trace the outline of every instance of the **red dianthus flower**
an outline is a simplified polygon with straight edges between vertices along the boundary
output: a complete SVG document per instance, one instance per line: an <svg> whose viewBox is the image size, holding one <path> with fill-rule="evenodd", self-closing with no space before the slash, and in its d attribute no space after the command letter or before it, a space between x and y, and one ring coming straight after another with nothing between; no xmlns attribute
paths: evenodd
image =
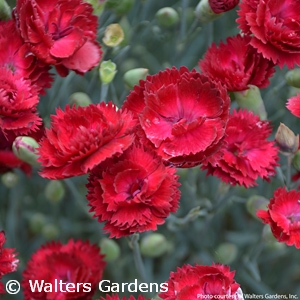
<svg viewBox="0 0 300 300"><path fill-rule="evenodd" d="M181 268L177 268L177 272L171 272L169 280L167 281L168 285L168 291L160 293L159 297L165 300L183 300L206 299L221 299L243 300L243 293L234 279L235 272L230 270L228 266L218 264L214 264L211 266L203 266L197 265L193 266L189 265L185 265Z"/></svg>
<svg viewBox="0 0 300 300"><path fill-rule="evenodd" d="M6 240L4 231L1 231L0 234L0 281L4 275L12 272L16 271L19 261L20 260L16 259L16 254L14 253L14 249L10 248L3 248L4 244ZM4 283L0 282L0 293L5 293L3 284Z"/></svg>
<svg viewBox="0 0 300 300"><path fill-rule="evenodd" d="M284 188L278 188L274 193L274 197L270 201L268 205L268 211L260 210L257 212L257 216L262 219L265 224L269 224L271 228L273 234L278 241L285 243L290 246L294 245L298 250L300 247L300 206L299 201L300 197L300 193L295 190L288 191Z"/></svg>
<svg viewBox="0 0 300 300"><path fill-rule="evenodd" d="M239 2L239 0L208 0L209 4L211 8L214 13L219 14L230 10L237 6Z"/></svg>
<svg viewBox="0 0 300 300"><path fill-rule="evenodd" d="M97 24L97 16L93 15L93 9L91 5L81 0L18 0L15 12L15 16L22 36L25 42L29 44L31 51L40 59L46 63L55 65L58 71L61 76L66 76L69 69L81 74L85 73L94 67L99 63L102 54L100 45L96 42Z"/></svg>
<svg viewBox="0 0 300 300"><path fill-rule="evenodd" d="M43 168L40 174L45 178L54 179L61 179L86 174L97 165L106 159L115 155L120 154L132 144L134 140L134 136L131 132L137 121L133 120L132 114L123 110L117 110L116 106L111 103L107 104L103 102L99 104L94 104L84 107L72 107L67 106L65 112L60 109L56 111L57 115L52 115L52 120L50 129L46 129L45 137L41 140L39 150L40 155L39 160Z"/></svg>
<svg viewBox="0 0 300 300"><path fill-rule="evenodd" d="M139 120L146 137L154 146L157 152L166 161L173 164L177 167L191 167L200 164L203 159L213 154L220 148L224 135L226 124L228 119L230 100L226 90L220 83L216 83L194 70L190 72L186 67L182 67L178 70L174 67L152 76L148 76L145 81L140 81L140 86L135 88L130 94L124 104L123 107L132 111Z"/></svg>
<svg viewBox="0 0 300 300"><path fill-rule="evenodd" d="M220 81L230 92L241 91L248 89L249 84L262 88L266 87L269 83L269 79L273 74L275 72L274 65L270 60L264 58L261 53L258 53L257 50L250 45L251 37L238 35L236 36L227 38L227 42L225 45L222 41L218 47L214 44L208 49L203 59L199 61L199 67L204 75L208 76L212 80Z"/></svg>
<svg viewBox="0 0 300 300"><path fill-rule="evenodd" d="M291 97L292 98L288 99L288 102L286 106L291 113L296 116L300 118L300 94L296 94L298 95Z"/></svg>
<svg viewBox="0 0 300 300"><path fill-rule="evenodd" d="M269 122L260 120L258 116L249 111L244 110L234 111L230 117L227 125L225 142L218 155L209 157L202 165L202 169L208 170L208 174L217 176L227 183L234 185L243 185L247 188L256 185L256 179L260 177L267 180L275 174L275 168L277 165L278 155L278 151L274 141L267 140L271 133L271 129Z"/></svg>
<svg viewBox="0 0 300 300"><path fill-rule="evenodd" d="M300 65L300 18L299 14L300 6L300 2L298 1L283 0L279 1L267 0L243 0L240 5L240 9L238 13L240 17L237 21L240 25L239 28L246 34L253 35L250 43L253 47L257 48L258 52L262 53L264 57L271 60L282 68L286 64L289 68L293 68L295 64Z"/></svg>
<svg viewBox="0 0 300 300"><path fill-rule="evenodd" d="M52 300L57 299L66 300L70 299L87 300L91 299L102 276L103 270L106 264L103 259L103 255L100 254L100 248L95 245L91 245L87 242L70 240L67 244L63 245L59 242L54 242L44 245L33 254L23 274L23 279L21 283L23 290L25 300L42 300L47 299ZM40 283L43 281L52 285L52 291L45 292L43 288L40 292L36 288L35 292L31 290L29 280L32 280L33 285L35 281ZM66 284L68 284L70 292L66 291ZM85 287L81 283L87 283L90 285ZM61 287L58 283L62 282ZM62 289L66 292L61 292Z"/></svg>
<svg viewBox="0 0 300 300"><path fill-rule="evenodd" d="M129 235L136 232L143 232L149 230L156 230L157 226L164 223L166 217L177 209L180 196L178 177L175 173L176 169L172 167L167 167L163 164L162 159L153 152L138 146L133 146L125 151L123 155L115 160L107 161L100 165L92 171L89 178L87 198L91 207L90 211L94 212L94 217L97 217L99 222L106 222L104 230L110 233L110 237L120 237Z"/></svg>

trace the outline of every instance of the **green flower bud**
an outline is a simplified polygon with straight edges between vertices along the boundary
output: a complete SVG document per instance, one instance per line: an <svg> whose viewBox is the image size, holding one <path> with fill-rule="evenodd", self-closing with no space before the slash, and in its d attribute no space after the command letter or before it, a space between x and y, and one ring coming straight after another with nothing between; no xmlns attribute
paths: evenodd
<svg viewBox="0 0 300 300"><path fill-rule="evenodd" d="M267 115L262 97L259 88L253 85L248 85L249 89L242 91L235 92L233 93L237 102L238 106L241 108L245 108L251 111L255 114L259 115L261 120L263 120L267 119Z"/></svg>
<svg viewBox="0 0 300 300"><path fill-rule="evenodd" d="M45 197L49 200L54 203L60 202L63 198L65 194L65 189L61 181L57 180L52 180L47 183L45 190Z"/></svg>
<svg viewBox="0 0 300 300"><path fill-rule="evenodd" d="M179 16L176 10L170 7L164 7L157 11L157 12L155 16L157 21L160 26L170 28L176 26L179 22Z"/></svg>
<svg viewBox="0 0 300 300"><path fill-rule="evenodd" d="M300 150L298 151L297 151L292 160L292 164L294 168L298 171L300 171Z"/></svg>
<svg viewBox="0 0 300 300"><path fill-rule="evenodd" d="M299 146L299 135L296 136L293 131L288 128L287 126L282 123L280 123L280 125L277 131L275 136L275 140L279 148L280 152L284 155L288 156L292 155L298 150Z"/></svg>
<svg viewBox="0 0 300 300"><path fill-rule="evenodd" d="M49 223L44 226L43 225L42 231L42 235L48 240L52 240L56 238L59 234L59 230L57 226Z"/></svg>
<svg viewBox="0 0 300 300"><path fill-rule="evenodd" d="M36 150L39 146L39 145L36 140L30 137L24 136L18 136L13 143L12 148L13 152L18 158L27 163L33 166L39 166L39 164L37 161L38 157L37 150Z"/></svg>
<svg viewBox="0 0 300 300"><path fill-rule="evenodd" d="M124 33L122 28L119 24L115 23L116 24L111 24L105 28L104 36L102 40L105 45L110 47L114 47L119 45L124 39Z"/></svg>
<svg viewBox="0 0 300 300"><path fill-rule="evenodd" d="M105 255L104 259L108 262L114 261L119 258L120 254L120 248L119 246L114 240L106 238L102 238L99 243L99 247L101 248L101 254L103 254Z"/></svg>
<svg viewBox="0 0 300 300"><path fill-rule="evenodd" d="M203 23L207 23L212 21L222 15L223 14L217 14L213 12L210 5L208 0L201 0L198 4L195 10L195 15L199 21Z"/></svg>
<svg viewBox="0 0 300 300"><path fill-rule="evenodd" d="M233 262L237 257L238 252L238 248L234 244L230 243L223 243L219 245L216 250L216 253L215 257L218 262L222 264L229 264Z"/></svg>
<svg viewBox="0 0 300 300"><path fill-rule="evenodd" d="M246 203L246 207L248 212L255 218L259 220L260 220L256 215L257 210L261 209L266 210L268 203L269 205L269 200L259 195L251 195L253 196L249 197Z"/></svg>
<svg viewBox="0 0 300 300"><path fill-rule="evenodd" d="M114 78L115 74L117 73L116 68L116 64L114 63L110 60L106 61L103 61L100 65L100 67L99 72L101 81L105 84L109 84Z"/></svg>
<svg viewBox="0 0 300 300"><path fill-rule="evenodd" d="M44 214L40 213L34 213L30 218L29 225L30 229L33 233L37 234L41 233L41 232L43 228L46 223L46 218Z"/></svg>
<svg viewBox="0 0 300 300"><path fill-rule="evenodd" d="M6 186L8 188L12 188L16 186L19 180L19 176L13 172L6 172L8 173L4 173L1 177L1 180L4 186Z"/></svg>
<svg viewBox="0 0 300 300"><path fill-rule="evenodd" d="M91 99L90 98L86 93L80 92L76 92L72 94L71 94L68 100L69 103L73 106L75 103L76 107L81 106L81 107L88 106L92 103Z"/></svg>
<svg viewBox="0 0 300 300"><path fill-rule="evenodd" d="M288 71L285 76L286 81L289 85L293 87L300 88L300 68L295 68L293 69Z"/></svg>
<svg viewBox="0 0 300 300"><path fill-rule="evenodd" d="M148 74L148 71L150 70L143 68L136 68L128 71L124 74L123 79L126 85L129 89L131 89L136 85L138 85L140 80L145 80Z"/></svg>
<svg viewBox="0 0 300 300"><path fill-rule="evenodd" d="M10 7L5 0L0 0L0 20L4 20L5 21L11 19L11 9Z"/></svg>
<svg viewBox="0 0 300 300"><path fill-rule="evenodd" d="M170 246L169 242L166 239L162 234L157 233L153 233L146 236L141 239L140 248L142 255L150 257L157 257L161 256L167 252L169 250Z"/></svg>
<svg viewBox="0 0 300 300"><path fill-rule="evenodd" d="M123 15L127 14L130 11L134 4L135 0L107 0L106 5L106 7L113 10L116 14Z"/></svg>

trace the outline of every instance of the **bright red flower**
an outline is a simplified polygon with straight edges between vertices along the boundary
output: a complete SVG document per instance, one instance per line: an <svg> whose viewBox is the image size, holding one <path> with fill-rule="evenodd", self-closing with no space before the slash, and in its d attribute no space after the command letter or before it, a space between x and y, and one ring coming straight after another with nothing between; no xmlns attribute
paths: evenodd
<svg viewBox="0 0 300 300"><path fill-rule="evenodd" d="M131 295L129 298L125 297L125 296L120 298L117 294L115 295L106 295L106 297L101 297L100 300L146 300L146 298L141 295L138 296L138 298L135 298L135 297Z"/></svg>
<svg viewBox="0 0 300 300"><path fill-rule="evenodd" d="M17 30L15 22L12 19L6 22L2 21L0 23L0 64L3 68L8 70L12 72L12 74L18 78L29 79L32 85L34 85L38 92L38 93L45 94L45 88L50 88L53 79L49 72L50 66L46 65L37 59L30 50L27 44L25 44Z"/></svg>
<svg viewBox="0 0 300 300"><path fill-rule="evenodd" d="M297 95L288 99L288 102L286 106L292 114L300 118L300 94Z"/></svg>
<svg viewBox="0 0 300 300"><path fill-rule="evenodd" d="M132 114L123 110L117 110L115 105L103 103L97 104L92 104L86 107L72 107L67 106L65 112L57 108L56 115L52 115L52 120L50 129L46 129L46 134L44 139L40 143L39 152L40 156L39 160L44 168L41 170L41 176L51 179L61 179L86 174L97 165L102 162L107 158L120 154L132 144L134 140L134 136L131 132L137 121L133 120Z"/></svg>
<svg viewBox="0 0 300 300"><path fill-rule="evenodd" d="M134 146L125 151L123 155L115 160L107 161L92 171L89 178L87 198L91 207L90 211L94 212L94 217L97 217L99 222L106 222L104 229L106 232L110 233L110 237L120 237L129 235L136 232L143 232L149 230L156 230L157 226L164 223L166 217L177 209L180 196L178 177L175 173L176 169L172 167L166 167L163 163L162 159L153 152L145 149L139 146Z"/></svg>
<svg viewBox="0 0 300 300"><path fill-rule="evenodd" d="M267 0L243 0L240 5L240 9L238 13L240 17L237 21L240 25L239 27L245 34L254 35L250 42L253 47L257 48L258 52L262 53L264 57L271 60L282 68L286 64L289 68L293 68L295 64L300 65L300 18L299 14L300 6L300 1L283 0L279 1Z"/></svg>
<svg viewBox="0 0 300 300"><path fill-rule="evenodd" d="M226 124L228 119L230 100L226 90L220 83L211 82L208 78L194 70L190 72L186 67L182 67L178 70L174 67L152 76L148 76L145 81L140 81L140 86L135 88L130 94L124 104L123 107L132 111L139 120L146 137L154 146L157 152L166 161L173 164L177 167L190 167L200 164L203 159L213 154L220 148L224 135Z"/></svg>
<svg viewBox="0 0 300 300"><path fill-rule="evenodd" d="M4 275L12 272L16 271L19 261L20 260L16 259L16 255L17 254L13 253L15 249L9 248L3 248L4 244L6 241L5 235L4 231L1 231L0 234L0 281ZM5 293L4 287L2 282L0 282L0 293Z"/></svg>
<svg viewBox="0 0 300 300"><path fill-rule="evenodd" d="M91 245L87 242L70 240L67 244L63 245L59 242L54 242L44 245L33 254L23 274L23 279L20 285L23 287L24 297L25 300L52 300L56 299L65 300L73 299L82 300L90 300L95 292L99 282L102 278L103 271L106 264L103 259L103 255L100 254L100 248L95 245ZM35 290L35 292L31 291L29 280L35 281L48 283L52 284L53 290L48 292ZM85 287L81 283L87 283L90 285ZM74 290L69 292L66 289L68 284L68 290Z"/></svg>
<svg viewBox="0 0 300 300"><path fill-rule="evenodd" d="M208 76L212 80L220 81L230 92L241 91L248 89L249 84L262 88L266 87L269 83L269 79L273 74L275 72L274 65L270 60L266 59L254 48L249 43L252 37L237 35L236 36L227 38L226 45L221 41L218 47L214 44L208 49L203 59L199 61L199 67L204 75Z"/></svg>
<svg viewBox="0 0 300 300"><path fill-rule="evenodd" d="M270 201L267 211L263 210L257 211L257 216L262 219L265 224L269 224L271 228L273 234L278 241L285 243L290 246L294 245L298 250L300 247L300 204L299 206L300 193L295 190L288 191L284 188L278 188L274 193L274 197Z"/></svg>
<svg viewBox="0 0 300 300"><path fill-rule="evenodd" d="M38 92L35 86L31 86L31 81L24 79L20 76L14 76L11 70L7 69L5 66L0 69L0 129L5 133L11 131L19 135L25 135L32 131L36 131L42 121L37 112L37 105L39 101Z"/></svg>
<svg viewBox="0 0 300 300"><path fill-rule="evenodd" d="M167 281L168 285L168 291L160 293L159 297L165 300L184 300L207 299L228 299L239 300L243 299L243 294L238 284L234 279L235 272L230 270L228 266L218 264L214 264L211 266L203 266L197 265L193 266L189 265L185 265L181 268L177 268L177 272L171 272L169 280Z"/></svg>
<svg viewBox="0 0 300 300"><path fill-rule="evenodd" d="M61 76L66 76L69 69L81 74L85 73L94 67L99 63L102 54L100 45L96 42L97 24L97 16L93 15L93 9L91 5L81 0L18 0L16 8L15 15L21 34L25 42L29 44L32 52L40 59L46 63L55 65L58 71Z"/></svg>
<svg viewBox="0 0 300 300"><path fill-rule="evenodd" d="M214 13L218 14L231 10L238 5L239 1L240 0L208 0L209 4L211 8Z"/></svg>
<svg viewBox="0 0 300 300"><path fill-rule="evenodd" d="M234 111L230 117L227 125L225 142L218 156L211 156L202 165L202 170L208 170L208 175L210 174L219 177L225 182L234 185L243 185L247 188L256 185L256 179L260 177L266 180L275 174L275 167L277 166L278 154L278 149L275 145L275 142L267 140L271 133L271 129L269 122L260 120L258 116L249 111L243 110Z"/></svg>

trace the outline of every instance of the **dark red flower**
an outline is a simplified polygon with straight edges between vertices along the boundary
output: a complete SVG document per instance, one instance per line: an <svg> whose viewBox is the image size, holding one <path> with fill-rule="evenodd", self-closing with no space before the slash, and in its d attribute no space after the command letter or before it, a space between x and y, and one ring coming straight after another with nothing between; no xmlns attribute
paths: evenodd
<svg viewBox="0 0 300 300"><path fill-rule="evenodd" d="M296 94L298 95L291 97L292 98L288 99L288 102L286 106L290 112L294 115L298 117L300 117L300 94Z"/></svg>
<svg viewBox="0 0 300 300"><path fill-rule="evenodd" d="M41 170L41 176L51 179L59 179L86 174L93 168L107 158L120 154L132 144L134 140L134 136L131 132L137 121L133 120L132 114L123 110L117 110L116 106L111 103L107 104L103 102L99 104L94 104L84 107L72 107L67 106L65 112L57 108L56 115L52 115L52 120L50 129L46 129L45 137L40 143L39 152L40 156L39 160L44 168Z"/></svg>
<svg viewBox="0 0 300 300"><path fill-rule="evenodd" d="M4 275L12 272L16 271L19 261L16 257L16 254L14 253L15 249L9 248L3 248L4 244L6 241L5 235L4 231L1 231L0 234L0 281ZM5 293L3 284L4 283L0 282L0 293Z"/></svg>
<svg viewBox="0 0 300 300"><path fill-rule="evenodd" d="M211 80L215 80L219 81L226 86L227 90L232 92L246 90L249 84L262 88L266 87L269 83L269 79L273 74L275 72L274 65L270 60L266 59L254 48L249 43L252 37L237 35L236 36L227 38L226 45L221 41L218 47L214 44L208 49L203 59L199 61L199 67L204 75L208 76Z"/></svg>
<svg viewBox="0 0 300 300"><path fill-rule="evenodd" d="M227 300L225 299L242 300L243 298L243 293L234 279L235 272L230 270L228 266L218 264L214 264L211 266L203 266L197 265L193 266L189 265L185 265L181 268L177 268L177 272L171 272L169 280L167 281L168 285L168 291L160 293L159 297L165 300L184 300L207 299L220 299Z"/></svg>
<svg viewBox="0 0 300 300"><path fill-rule="evenodd" d="M135 298L135 297L131 295L129 298L125 297L125 296L120 298L117 294L115 295L106 295L106 297L101 297L100 300L146 300L146 298L141 295L138 296L138 298Z"/></svg>
<svg viewBox="0 0 300 300"><path fill-rule="evenodd" d="M15 16L22 36L25 42L29 44L31 51L40 59L46 63L55 65L58 71L61 76L66 76L69 69L81 74L85 73L94 67L99 63L102 54L100 45L96 42L97 24L97 16L93 15L93 9L91 5L81 0L19 0L16 7Z"/></svg>
<svg viewBox="0 0 300 300"><path fill-rule="evenodd" d="M140 86L135 88L130 94L125 102L123 107L132 111L139 120L146 137L153 145L156 149L157 153L166 161L173 164L178 167L190 167L200 164L203 159L213 154L220 148L228 118L230 101L229 97L225 88L219 83L212 82L208 78L194 70L190 72L186 67L182 67L178 70L174 67L152 76L148 76L145 81L140 81Z"/></svg>
<svg viewBox="0 0 300 300"><path fill-rule="evenodd" d="M237 21L240 25L239 28L246 34L253 35L250 43L253 47L257 48L258 52L262 53L264 57L271 60L282 68L286 64L289 68L293 68L295 64L300 65L300 18L299 14L300 6L300 2L298 1L283 0L279 1L267 0L243 0L240 5L240 9L238 13L240 17Z"/></svg>
<svg viewBox="0 0 300 300"><path fill-rule="evenodd" d="M249 111L244 110L234 111L230 117L227 125L225 142L218 155L209 157L202 165L202 169L207 170L209 174L219 177L225 182L234 185L243 185L247 188L256 185L256 179L260 177L266 180L275 174L275 167L277 166L278 154L278 149L275 145L275 142L267 140L271 133L271 129L269 122L260 120L258 116Z"/></svg>
<svg viewBox="0 0 300 300"><path fill-rule="evenodd" d="M274 193L274 197L270 201L267 211L263 210L257 211L257 216L262 219L265 224L269 224L271 228L273 234L278 241L285 243L290 246L294 245L298 250L300 247L300 206L299 202L300 197L300 193L295 190L288 191L284 188L278 188Z"/></svg>
<svg viewBox="0 0 300 300"><path fill-rule="evenodd" d="M0 64L3 68L8 70L12 72L12 74L18 78L29 79L34 86L38 93L45 94L45 88L50 88L53 79L49 72L50 66L46 65L37 59L30 50L27 44L25 44L20 35L13 20L10 20L6 22L0 20Z"/></svg>
<svg viewBox="0 0 300 300"><path fill-rule="evenodd" d="M134 146L125 151L123 155L115 160L107 161L100 165L92 171L89 178L87 198L91 207L90 211L94 212L94 217L97 217L99 222L106 222L104 229L106 232L110 233L110 237L122 237L137 232L143 232L149 230L156 230L157 226L164 223L166 217L177 209L180 196L178 177L175 173L176 169L172 167L167 167L163 164L162 159L153 152L145 149L139 146Z"/></svg>
<svg viewBox="0 0 300 300"><path fill-rule="evenodd" d="M67 244L63 245L59 242L54 242L44 245L33 254L23 274L21 285L23 287L24 297L25 300L42 300L47 299L52 300L56 299L65 300L71 299L84 300L90 300L95 292L99 282L102 278L103 271L106 264L103 259L103 255L100 254L100 248L87 242L70 240ZM31 291L30 279L33 286L36 280L40 285L42 281L49 284L47 293L44 289ZM52 292L49 292L50 283L52 287ZM83 283L87 284L84 287ZM67 290L67 284L69 292Z"/></svg>
<svg viewBox="0 0 300 300"><path fill-rule="evenodd" d="M12 131L16 134L21 135L25 135L32 131L36 131L42 121L37 112L37 105L39 100L37 88L31 84L30 80L22 78L21 76L15 75L10 70L3 66L0 70L0 129L5 133Z"/></svg>
<svg viewBox="0 0 300 300"><path fill-rule="evenodd" d="M239 1L240 0L208 0L209 4L211 8L214 13L218 14L231 10L238 5Z"/></svg>

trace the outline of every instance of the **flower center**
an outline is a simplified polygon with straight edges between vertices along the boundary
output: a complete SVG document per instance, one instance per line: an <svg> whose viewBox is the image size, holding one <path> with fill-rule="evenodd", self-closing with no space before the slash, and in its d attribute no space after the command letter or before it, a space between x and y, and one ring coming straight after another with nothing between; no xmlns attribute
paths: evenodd
<svg viewBox="0 0 300 300"><path fill-rule="evenodd" d="M52 37L54 40L58 40L70 34L73 29L73 26L70 26L62 30L61 31L57 24L53 23L51 24L56 28L55 32L52 33Z"/></svg>

